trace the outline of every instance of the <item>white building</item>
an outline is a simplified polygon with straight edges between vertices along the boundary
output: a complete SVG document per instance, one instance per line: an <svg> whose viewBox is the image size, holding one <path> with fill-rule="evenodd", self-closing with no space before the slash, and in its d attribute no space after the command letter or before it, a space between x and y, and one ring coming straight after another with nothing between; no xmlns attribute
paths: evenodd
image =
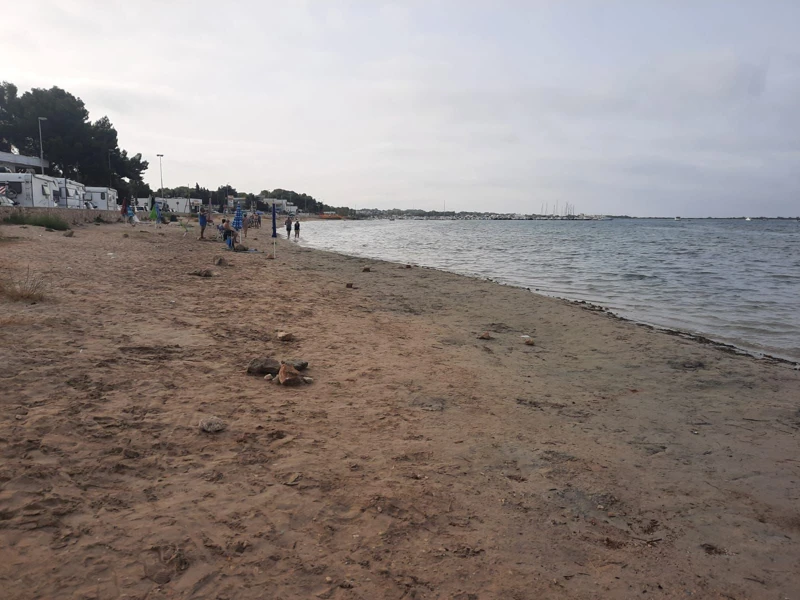
<svg viewBox="0 0 800 600"><path fill-rule="evenodd" d="M284 199L264 198L259 198L259 200L267 204L269 212L274 204L278 213L287 213L294 216L298 211L298 207L292 203Z"/></svg>
<svg viewBox="0 0 800 600"><path fill-rule="evenodd" d="M38 157L33 157L7 152L0 152L0 168L8 169L13 173L22 173L26 172L34 174L37 169L46 169L49 165L49 161L43 161Z"/></svg>

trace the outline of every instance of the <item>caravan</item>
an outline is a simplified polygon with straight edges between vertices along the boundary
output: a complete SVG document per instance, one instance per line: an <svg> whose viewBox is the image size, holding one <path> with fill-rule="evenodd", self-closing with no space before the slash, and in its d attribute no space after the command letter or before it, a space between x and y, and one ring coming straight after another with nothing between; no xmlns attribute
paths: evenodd
<svg viewBox="0 0 800 600"><path fill-rule="evenodd" d="M118 195L116 190L112 188L102 187L86 187L84 197L84 206L87 208L93 208L101 210L117 210L117 199Z"/></svg>
<svg viewBox="0 0 800 600"><path fill-rule="evenodd" d="M52 208L58 206L57 201L59 195L56 180L50 177L28 173L0 173L0 185L1 195L10 201L24 207Z"/></svg>
<svg viewBox="0 0 800 600"><path fill-rule="evenodd" d="M63 178L48 178L53 180L58 187L57 196L58 206L62 208L85 208L84 200L85 186L78 182Z"/></svg>

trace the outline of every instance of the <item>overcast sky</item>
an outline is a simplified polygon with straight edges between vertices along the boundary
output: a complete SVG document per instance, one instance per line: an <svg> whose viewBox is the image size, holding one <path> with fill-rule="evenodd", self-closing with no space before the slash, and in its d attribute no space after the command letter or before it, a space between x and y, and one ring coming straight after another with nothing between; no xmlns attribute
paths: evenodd
<svg viewBox="0 0 800 600"><path fill-rule="evenodd" d="M163 153L165 186L231 184L249 193L278 187L302 191L335 205L440 209L446 199L448 209L538 212L543 203L572 203L578 212L645 215L800 215L800 0L700 0L402 1L321 1L31 0L4 5L0 41L0 76L21 88L60 86L83 98L93 120L108 114L120 133L120 146L151 161L146 180L158 188L158 153Z"/></svg>

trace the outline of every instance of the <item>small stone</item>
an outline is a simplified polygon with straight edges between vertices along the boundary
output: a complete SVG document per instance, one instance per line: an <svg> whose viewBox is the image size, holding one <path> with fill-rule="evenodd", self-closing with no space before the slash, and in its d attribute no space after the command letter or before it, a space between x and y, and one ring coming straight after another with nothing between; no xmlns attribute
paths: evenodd
<svg viewBox="0 0 800 600"><path fill-rule="evenodd" d="M224 267L229 265L228 261L223 257L219 256L215 256L214 259L214 265Z"/></svg>
<svg viewBox="0 0 800 600"><path fill-rule="evenodd" d="M362 270L362 272L371 272L371 271L370 267L364 267Z"/></svg>
<svg viewBox="0 0 800 600"><path fill-rule="evenodd" d="M304 371L308 366L308 361L301 360L297 359L291 359L283 361L283 362L292 366L299 371Z"/></svg>
<svg viewBox="0 0 800 600"><path fill-rule="evenodd" d="M333 581L333 579L329 576L328 575L325 579L326 583L332 583Z"/></svg>
<svg viewBox="0 0 800 600"><path fill-rule="evenodd" d="M411 269L412 267L412 265L408 264L406 264L405 267L407 269Z"/></svg>
<svg viewBox="0 0 800 600"><path fill-rule="evenodd" d="M274 376L270 374L268 374L264 376L264 380L268 381L272 381L274 378Z"/></svg>
<svg viewBox="0 0 800 600"><path fill-rule="evenodd" d="M524 343L528 346L534 346L535 344L534 340L531 338L527 338L529 339L525 339Z"/></svg>
<svg viewBox="0 0 800 600"><path fill-rule="evenodd" d="M302 377L303 381L307 384L311 384L314 382L313 378L309 377Z"/></svg>
<svg viewBox="0 0 800 600"><path fill-rule="evenodd" d="M294 340L294 336L293 334L289 332L285 332L281 331L276 336L279 341L286 342Z"/></svg>
<svg viewBox="0 0 800 600"><path fill-rule="evenodd" d="M127 233L123 233L123 236L121 237L125 238L129 238L129 234Z"/></svg>
<svg viewBox="0 0 800 600"><path fill-rule="evenodd" d="M236 244L235 249L236 252L248 252L249 248L246 246L242 244Z"/></svg>
<svg viewBox="0 0 800 600"><path fill-rule="evenodd" d="M213 276L213 272L209 269L198 269L196 270L191 272L188 274L200 277L208 278Z"/></svg>
<svg viewBox="0 0 800 600"><path fill-rule="evenodd" d="M281 385L298 385L304 381L297 370L289 364L283 363L281 366L278 376L279 381Z"/></svg>
<svg viewBox="0 0 800 600"><path fill-rule="evenodd" d="M351 289L355 288L354 287L354 284L352 283L346 283L346 288Z"/></svg>
<svg viewBox="0 0 800 600"><path fill-rule="evenodd" d="M72 230L68 230L63 234L65 238L66 237L73 237L74 235L74 231Z"/></svg>
<svg viewBox="0 0 800 600"><path fill-rule="evenodd" d="M138 458L141 454L137 451L132 449L127 448L123 450L123 455L125 458L132 459Z"/></svg>
<svg viewBox="0 0 800 600"><path fill-rule="evenodd" d="M277 376L280 369L281 363L273 358L264 357L262 358L253 358L246 369L247 374L256 376L265 375Z"/></svg>
<svg viewBox="0 0 800 600"><path fill-rule="evenodd" d="M45 228L45 231L48 232L54 232L55 230L51 228Z"/></svg>
<svg viewBox="0 0 800 600"><path fill-rule="evenodd" d="M298 485L298 484L302 478L302 474L298 472L299 473L293 473L289 474L289 475L283 485L292 486Z"/></svg>
<svg viewBox="0 0 800 600"><path fill-rule="evenodd" d="M200 420L200 427L204 432L213 433L221 432L226 428L226 424L218 417L213 416Z"/></svg>
<svg viewBox="0 0 800 600"><path fill-rule="evenodd" d="M160 571L153 575L152 579L156 584L163 585L167 583L171 580L172 576L171 572L167 570L162 570L164 571Z"/></svg>
<svg viewBox="0 0 800 600"><path fill-rule="evenodd" d="M477 339L486 340L490 340L494 339L492 335L491 335L489 331L485 331L479 335Z"/></svg>

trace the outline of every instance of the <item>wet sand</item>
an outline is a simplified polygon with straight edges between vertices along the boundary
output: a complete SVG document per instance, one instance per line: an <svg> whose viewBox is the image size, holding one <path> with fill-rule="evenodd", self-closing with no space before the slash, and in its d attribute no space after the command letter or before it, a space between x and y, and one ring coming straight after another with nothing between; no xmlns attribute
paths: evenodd
<svg viewBox="0 0 800 600"><path fill-rule="evenodd" d="M0 235L19 239L0 242L0 275L21 277L28 268L48 281L48 298L32 305L0 299L0 578L4 598L219 598L447 599L610 598L794 598L800 588L800 371L784 364L741 356L529 292L457 275L304 249L281 239L277 256L225 252L221 243L200 242L175 227L79 226L72 238L33 227L0 226ZM290 389L244 373L251 358L307 359L313 383ZM204 433L197 424L209 415L221 418L228 427L218 434ZM270 246L268 229L251 230L248 244ZM188 274L204 267L214 271L209 279ZM277 341L278 330L294 333L293 342ZM214 266L216 255L225 256L231 266Z"/></svg>

